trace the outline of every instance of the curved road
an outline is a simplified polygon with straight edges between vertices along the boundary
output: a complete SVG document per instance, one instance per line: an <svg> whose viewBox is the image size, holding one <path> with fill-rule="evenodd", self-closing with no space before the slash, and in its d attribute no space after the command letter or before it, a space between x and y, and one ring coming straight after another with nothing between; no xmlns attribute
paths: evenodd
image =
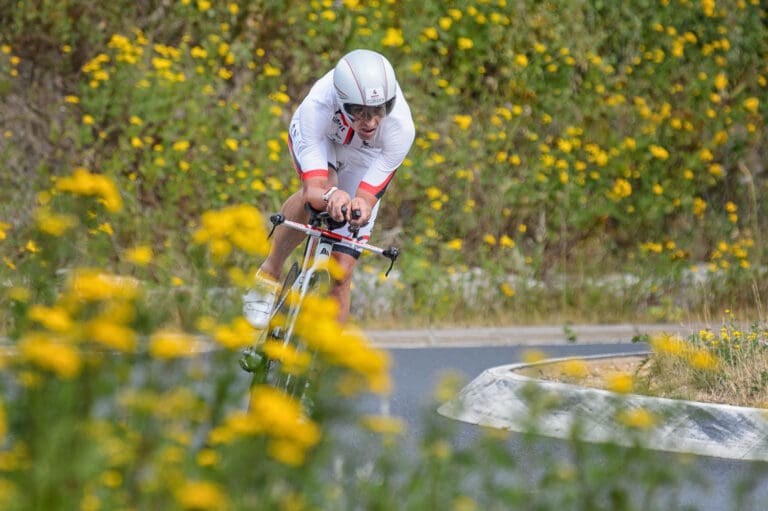
<svg viewBox="0 0 768 511"><path fill-rule="evenodd" d="M648 348L648 344L633 341L660 333L675 333L685 337L700 329L701 325L622 325L590 326L453 329L366 331L374 344L389 351L392 357L392 378L394 390L389 400L383 403L365 402L360 405L370 413L386 412L402 418L407 424L410 441L419 436L424 413L435 409L434 392L436 384L445 373L458 373L468 382L488 368L518 362L525 351L534 348L553 358L635 352ZM694 463L704 480L683 489L679 500L695 509L710 511L736 510L741 511L760 511L768 509L768 481L765 477L768 463L744 462L706 457L696 457ZM471 441L478 436L478 427L461 424L458 442ZM544 449L564 449L563 442L553 439L540 439ZM738 485L748 486L749 491L742 502L733 501L734 491ZM680 463L681 470L689 470L676 458L659 452L659 463ZM520 449L529 449L512 435L511 449L525 455Z"/></svg>

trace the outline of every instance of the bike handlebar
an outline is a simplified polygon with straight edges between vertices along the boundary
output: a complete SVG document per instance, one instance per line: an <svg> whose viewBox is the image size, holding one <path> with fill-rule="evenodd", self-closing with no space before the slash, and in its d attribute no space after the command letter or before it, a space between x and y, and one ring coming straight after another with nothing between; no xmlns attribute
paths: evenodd
<svg viewBox="0 0 768 511"><path fill-rule="evenodd" d="M284 215L279 213L270 216L270 221L273 225L270 237L277 226L282 225L304 233L309 236L326 238L335 244L339 244L355 250L366 251L382 256L390 260L390 265L384 276L388 276L394 265L395 261L399 255L399 248L392 246L385 249L362 242L355 238L349 237L324 229L320 225L324 222L331 220L330 215L326 212L315 212L310 224L303 224L286 219Z"/></svg>

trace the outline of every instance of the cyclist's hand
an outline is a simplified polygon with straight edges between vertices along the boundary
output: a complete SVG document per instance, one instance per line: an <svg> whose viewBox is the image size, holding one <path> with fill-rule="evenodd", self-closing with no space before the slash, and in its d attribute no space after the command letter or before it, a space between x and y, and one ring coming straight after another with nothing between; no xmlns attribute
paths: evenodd
<svg viewBox="0 0 768 511"><path fill-rule="evenodd" d="M350 204L351 200L349 194L340 188L332 193L328 200L326 207L326 211L330 214L331 218L336 221L341 222L349 220L342 209L346 208L346 212L350 211Z"/></svg>
<svg viewBox="0 0 768 511"><path fill-rule="evenodd" d="M359 197L357 197L351 200L349 210L347 214L348 218L347 219L351 227L358 228L367 224L371 217L372 210L369 204L366 200Z"/></svg>

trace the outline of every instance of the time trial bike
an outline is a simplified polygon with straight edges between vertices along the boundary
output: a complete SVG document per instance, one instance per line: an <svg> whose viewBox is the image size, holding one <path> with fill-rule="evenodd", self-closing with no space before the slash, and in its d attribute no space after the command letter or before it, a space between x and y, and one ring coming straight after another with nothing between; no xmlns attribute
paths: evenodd
<svg viewBox="0 0 768 511"><path fill-rule="evenodd" d="M281 214L270 215L272 226L270 236L279 225L302 232L306 235L302 258L291 265L283 281L271 312L268 327L260 332L254 346L245 349L239 361L244 370L253 374L251 385L266 384L273 386L298 399L304 399L309 380L306 376L301 377L281 369L281 361L267 355L263 349L265 343L279 341L285 346L290 345L300 350L304 350L300 339L296 337L295 328L305 298L311 293L329 289L333 280L328 266L334 246L342 246L361 252L369 252L389 259L390 263L385 275L389 275L399 254L397 247L382 248L369 244L355 237L347 237L332 231L344 225L333 220L327 212L315 210L306 204L310 217L307 224L291 221ZM354 216L360 215L358 211L353 211Z"/></svg>

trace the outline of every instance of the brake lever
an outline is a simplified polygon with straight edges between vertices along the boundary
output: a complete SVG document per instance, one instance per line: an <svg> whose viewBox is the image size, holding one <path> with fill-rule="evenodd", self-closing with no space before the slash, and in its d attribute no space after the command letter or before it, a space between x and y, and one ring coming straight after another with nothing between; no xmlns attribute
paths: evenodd
<svg viewBox="0 0 768 511"><path fill-rule="evenodd" d="M273 224L268 236L268 240L272 236L277 226L283 224L287 218L282 214L278 213L270 216L270 222Z"/></svg>
<svg viewBox="0 0 768 511"><path fill-rule="evenodd" d="M388 269L385 273L385 277L388 277L390 273L394 266L395 261L399 255L399 249L395 247L390 247L382 252L382 255L390 259L390 265Z"/></svg>

